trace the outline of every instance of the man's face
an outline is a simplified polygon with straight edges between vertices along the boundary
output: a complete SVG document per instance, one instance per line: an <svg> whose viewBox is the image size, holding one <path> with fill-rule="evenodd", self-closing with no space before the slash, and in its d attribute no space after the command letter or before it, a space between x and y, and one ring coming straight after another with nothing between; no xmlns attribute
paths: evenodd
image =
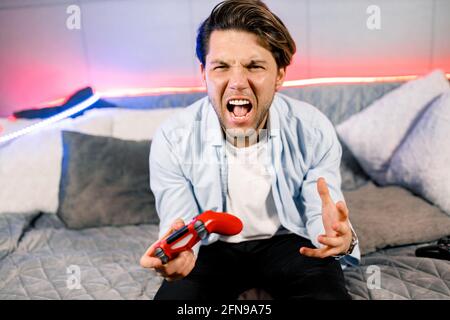
<svg viewBox="0 0 450 320"><path fill-rule="evenodd" d="M261 129L265 124L275 92L282 85L285 75L285 68L279 69L271 52L259 44L256 35L247 32L233 30L217 31L211 33L209 44L209 50L205 60L205 65L202 69L203 78L207 87L208 95L217 114L223 130L232 129L242 129L246 131L250 129Z"/></svg>

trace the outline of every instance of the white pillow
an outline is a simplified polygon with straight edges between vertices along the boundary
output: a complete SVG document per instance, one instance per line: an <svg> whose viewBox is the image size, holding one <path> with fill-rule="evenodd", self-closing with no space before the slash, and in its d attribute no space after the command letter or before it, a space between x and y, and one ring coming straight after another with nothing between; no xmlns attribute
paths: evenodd
<svg viewBox="0 0 450 320"><path fill-rule="evenodd" d="M23 136L0 146L0 213L11 213L40 212L56 213L58 206L58 199L61 170L62 150L61 130L75 131L93 135L110 136L123 139L134 140L144 140L151 139L156 130L165 119L183 109L179 108L146 110L137 110L113 108L88 110L82 117L71 119L66 119L40 131ZM11 121L3 119L1 123L5 130L2 134L8 133L35 123L41 120L21 120Z"/></svg>
<svg viewBox="0 0 450 320"><path fill-rule="evenodd" d="M57 211L62 155L62 145L61 130L77 131L90 134L110 136L112 132L112 118L104 115L110 111L104 111L100 113L90 111L81 117L73 119L66 119L47 128L26 135L9 142L0 145L0 213L14 213L35 212L39 211L53 213Z"/></svg>
<svg viewBox="0 0 450 320"><path fill-rule="evenodd" d="M388 93L365 109L346 120L336 128L339 135L369 176L381 185L386 184L386 175L391 157L412 125L431 101L444 92L450 89L449 83L442 71L437 70L424 77L408 82Z"/></svg>
<svg viewBox="0 0 450 320"><path fill-rule="evenodd" d="M39 122L42 120L40 119L18 119L12 120L4 118L0 118L0 137L1 137L24 128Z"/></svg>
<svg viewBox="0 0 450 320"><path fill-rule="evenodd" d="M150 140L153 136L156 130L161 124L164 121L171 116L182 110L184 108L169 108L167 109L141 110L123 109L118 109L113 118L113 124L112 133L113 137L128 140Z"/></svg>
<svg viewBox="0 0 450 320"><path fill-rule="evenodd" d="M441 96L426 110L422 117L399 148L393 155L387 177L387 182L392 183L399 184L422 196L439 207L450 215L450 91Z"/></svg>

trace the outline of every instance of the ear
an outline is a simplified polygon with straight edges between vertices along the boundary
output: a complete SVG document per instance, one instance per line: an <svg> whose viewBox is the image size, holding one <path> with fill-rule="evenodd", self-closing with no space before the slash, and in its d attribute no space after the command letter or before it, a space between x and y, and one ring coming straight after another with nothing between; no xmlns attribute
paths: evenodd
<svg viewBox="0 0 450 320"><path fill-rule="evenodd" d="M283 68L279 68L278 71L276 81L276 90L279 90L281 87L284 81L286 74L286 69L285 67Z"/></svg>
<svg viewBox="0 0 450 320"><path fill-rule="evenodd" d="M204 65L201 62L200 67L200 69L202 77L202 80L205 85L206 83L206 73Z"/></svg>

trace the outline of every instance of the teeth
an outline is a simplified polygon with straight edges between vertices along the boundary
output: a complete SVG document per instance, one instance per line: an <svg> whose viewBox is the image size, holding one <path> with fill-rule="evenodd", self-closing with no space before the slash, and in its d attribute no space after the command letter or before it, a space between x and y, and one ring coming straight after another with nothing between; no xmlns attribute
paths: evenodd
<svg viewBox="0 0 450 320"><path fill-rule="evenodd" d="M249 104L251 103L247 100L230 100L229 103L233 105L244 105Z"/></svg>

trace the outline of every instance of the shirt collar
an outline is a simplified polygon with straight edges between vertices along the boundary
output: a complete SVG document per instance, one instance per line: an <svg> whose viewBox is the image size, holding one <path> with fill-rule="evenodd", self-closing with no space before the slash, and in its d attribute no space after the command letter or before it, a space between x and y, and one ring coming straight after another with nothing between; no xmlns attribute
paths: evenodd
<svg viewBox="0 0 450 320"><path fill-rule="evenodd" d="M269 111L269 123L268 125L269 137L275 137L279 135L280 127L280 121L279 114L280 106L282 102L282 99L280 98L278 93L275 93L275 95L270 108Z"/></svg>
<svg viewBox="0 0 450 320"><path fill-rule="evenodd" d="M217 115L208 97L204 106L205 110L204 109L205 115L204 119L206 119L205 128L205 133L208 143L212 146L221 146L224 144L224 140L221 126Z"/></svg>

